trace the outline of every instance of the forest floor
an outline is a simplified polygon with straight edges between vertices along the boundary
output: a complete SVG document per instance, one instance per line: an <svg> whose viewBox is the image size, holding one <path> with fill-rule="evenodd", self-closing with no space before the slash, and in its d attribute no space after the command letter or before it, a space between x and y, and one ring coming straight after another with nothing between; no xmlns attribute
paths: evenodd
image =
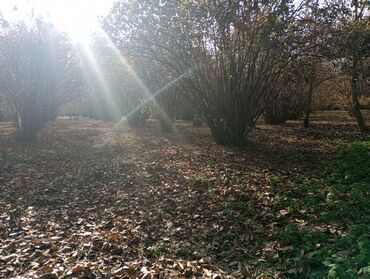
<svg viewBox="0 0 370 279"><path fill-rule="evenodd" d="M369 228L368 219L361 219L370 206L361 204L355 215L345 212L333 217L340 207L346 209L346 203L338 204L343 193L329 205L328 196L333 194L332 183L335 171L327 170L335 161L338 148L349 148L356 142L370 153L370 148L369 137L358 133L354 122L343 114L321 113L313 116L310 129L304 129L297 120L280 125L259 125L251 134L245 147L241 149L216 146L207 127L194 128L189 122L178 122L174 133L166 135L161 133L156 122L149 121L148 127L138 131L129 129L122 123L116 125L88 119L71 120L59 119L47 125L36 144L15 145L7 134L10 130L7 123L0 123L0 270L0 278L250 278L304 278L308 274L318 274L318 278L332 269L337 252L344 251L350 263L358 254L352 246L358 239L351 239L342 250L337 242L350 234L355 217ZM367 273L363 266L350 267L359 276ZM369 175L358 178L368 186ZM343 194L347 197L352 193L347 191ZM366 277L342 277L347 278L370 278Z"/></svg>

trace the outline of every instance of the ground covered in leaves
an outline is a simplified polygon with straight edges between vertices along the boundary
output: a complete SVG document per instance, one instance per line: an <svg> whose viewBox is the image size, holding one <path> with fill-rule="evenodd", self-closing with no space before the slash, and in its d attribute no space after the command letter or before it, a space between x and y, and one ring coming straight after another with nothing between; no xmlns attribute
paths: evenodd
<svg viewBox="0 0 370 279"><path fill-rule="evenodd" d="M0 278L327 278L370 278L369 194L370 152L369 137L358 133L353 121L328 114L314 116L311 128L305 130L298 121L280 125L258 125L243 150L215 145L206 127L194 128L190 123L178 122L174 134L162 135L156 122L149 122L147 127L138 131L128 129L124 123L113 124L87 119L73 120L59 119L45 127L37 144L15 145L10 137L8 123L1 123L0 176Z"/></svg>

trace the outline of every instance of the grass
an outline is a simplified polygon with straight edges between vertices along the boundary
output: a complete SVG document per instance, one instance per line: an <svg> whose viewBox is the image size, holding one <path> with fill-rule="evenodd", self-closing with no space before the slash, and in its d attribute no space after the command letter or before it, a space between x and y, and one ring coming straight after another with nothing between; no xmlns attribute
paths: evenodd
<svg viewBox="0 0 370 279"><path fill-rule="evenodd" d="M297 190L301 195L294 198L288 194L276 207L289 208L295 211L302 210L306 213L302 217L308 221L308 225L303 227L290 223L280 229L275 235L276 239L286 247L292 247L284 250L278 255L284 259L277 263L275 268L289 271L285 274L289 278L336 278L340 279L355 278L370 278L370 178L370 142L366 142L356 142L349 146L340 146L337 155L326 168L323 183L318 182L297 184ZM315 216L309 213L320 213Z"/></svg>

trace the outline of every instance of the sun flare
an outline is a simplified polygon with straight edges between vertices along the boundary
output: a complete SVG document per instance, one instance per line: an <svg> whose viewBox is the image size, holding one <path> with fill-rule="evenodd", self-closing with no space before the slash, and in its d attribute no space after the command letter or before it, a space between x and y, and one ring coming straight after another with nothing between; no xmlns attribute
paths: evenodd
<svg viewBox="0 0 370 279"><path fill-rule="evenodd" d="M91 35L99 30L99 17L103 16L108 13L109 9L112 7L114 0L66 0L62 1L58 0L17 0L10 3L0 3L0 10L6 17L12 20L26 20L30 15L39 16L49 21L59 30L68 34L73 42L85 45L89 43Z"/></svg>

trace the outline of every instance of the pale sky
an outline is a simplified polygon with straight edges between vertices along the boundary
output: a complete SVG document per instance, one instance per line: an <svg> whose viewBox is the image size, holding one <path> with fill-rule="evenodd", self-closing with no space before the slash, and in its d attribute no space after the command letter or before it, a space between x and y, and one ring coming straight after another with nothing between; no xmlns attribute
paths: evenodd
<svg viewBox="0 0 370 279"><path fill-rule="evenodd" d="M77 41L84 38L81 38L98 30L98 25L97 17L106 15L116 0L0 0L0 13L9 21L23 20L33 14L36 16L41 16L55 25L55 27L69 34L71 38Z"/></svg>

